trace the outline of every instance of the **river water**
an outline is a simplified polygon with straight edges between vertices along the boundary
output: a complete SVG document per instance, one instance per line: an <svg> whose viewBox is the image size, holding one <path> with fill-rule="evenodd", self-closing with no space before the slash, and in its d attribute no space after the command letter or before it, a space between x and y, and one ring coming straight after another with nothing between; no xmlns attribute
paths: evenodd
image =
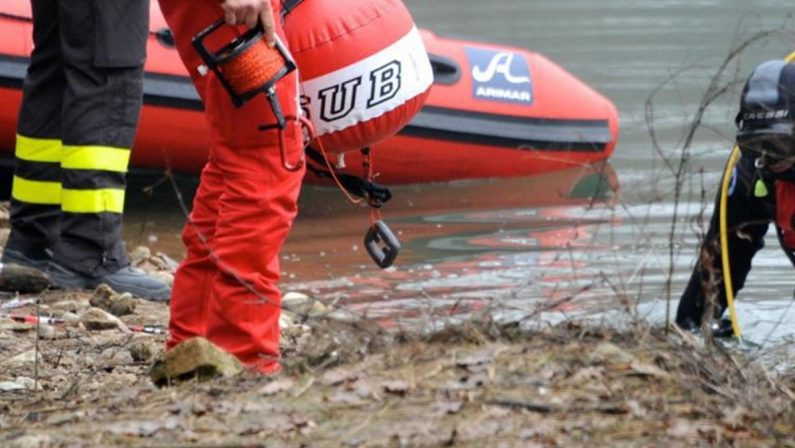
<svg viewBox="0 0 795 448"><path fill-rule="evenodd" d="M397 265L383 272L368 259L361 241L368 223L367 210L348 204L338 190L306 186L301 197L301 214L282 254L283 289L307 293L378 319L390 326L425 318L429 324L490 306L501 316L553 323L577 315L619 320L635 313L657 323L664 321L669 297L672 314L692 267L702 223L708 219L724 162L730 150L739 85L755 65L769 58L781 58L795 48L790 2L726 0L577 0L555 1L495 0L487 3L468 0L407 0L418 24L439 33L519 46L542 53L613 100L621 114L621 139L606 171L596 173L578 169L532 178L393 187L394 199L383 209L383 216L403 242ZM771 236L767 248L757 255L747 286L738 297L738 311L746 339L771 348L795 335L792 268ZM130 244L145 244L179 258L183 253L177 236L183 217L174 204L169 188L156 188L154 201L140 195L132 184L126 233ZM716 80L728 89L707 108L691 143L683 150L688 129L720 67L733 47L756 34L770 29L777 32L750 45ZM194 185L190 179L180 179L180 188L188 194ZM777 356L781 362L792 364L792 354ZM682 174L676 175L683 154L687 156ZM170 212L162 213L151 204L165 205ZM619 190L609 195L604 182ZM682 192L676 197L677 179L681 180Z"/></svg>

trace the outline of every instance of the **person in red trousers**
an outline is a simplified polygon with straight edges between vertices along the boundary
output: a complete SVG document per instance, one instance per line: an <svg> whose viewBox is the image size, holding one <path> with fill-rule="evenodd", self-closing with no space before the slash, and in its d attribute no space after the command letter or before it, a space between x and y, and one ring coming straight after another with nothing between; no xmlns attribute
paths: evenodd
<svg viewBox="0 0 795 448"><path fill-rule="evenodd" d="M280 274L278 254L287 236L297 212L297 202L304 169L290 171L282 165L278 129L259 130L262 125L272 125L277 121L274 112L265 99L257 98L237 109L216 76L200 69L202 61L191 44L191 38L221 17L229 24L220 31L229 42L243 29L262 23L265 42L272 46L276 34L285 41L279 18L281 2L274 0L160 0L161 9L174 35L178 51L203 101L211 135L210 157L203 169L190 216L182 233L188 255L177 270L171 298L170 337L166 344L169 349L191 338L201 336L238 357L247 366L264 374L279 371L279 323L281 296L277 284ZM277 97L285 116L298 116L298 78L293 72L276 83ZM299 160L303 145L302 127L294 120L289 120L283 132L288 160Z"/></svg>

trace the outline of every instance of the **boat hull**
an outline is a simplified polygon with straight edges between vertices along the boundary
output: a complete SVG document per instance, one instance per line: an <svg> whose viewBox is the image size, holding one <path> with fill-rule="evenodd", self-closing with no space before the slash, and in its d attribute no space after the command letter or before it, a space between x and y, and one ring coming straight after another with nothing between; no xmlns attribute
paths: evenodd
<svg viewBox="0 0 795 448"><path fill-rule="evenodd" d="M605 160L613 153L618 135L618 113L610 101L543 56L522 49L467 40L444 38L423 30L422 38L432 58L436 79L424 108L401 132L371 146L376 181L385 184L425 183L468 179L533 175ZM192 173L199 172L207 159L209 138L201 104L175 51L163 38L168 36L166 24L153 1L144 93L144 106L131 160L132 169L164 169ZM5 36L20 36L16 39L0 39L0 155L7 161L13 158L14 136L23 80L31 45L30 6L26 0L9 0L0 7L0 28ZM362 157L357 150L345 154L345 172L363 176ZM328 182L308 173L306 181L312 183Z"/></svg>

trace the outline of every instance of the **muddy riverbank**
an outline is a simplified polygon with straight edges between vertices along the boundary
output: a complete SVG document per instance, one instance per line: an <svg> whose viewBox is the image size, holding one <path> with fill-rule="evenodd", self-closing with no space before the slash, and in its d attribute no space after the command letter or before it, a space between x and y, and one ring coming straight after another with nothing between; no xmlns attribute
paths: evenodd
<svg viewBox="0 0 795 448"><path fill-rule="evenodd" d="M619 331L576 321L550 327L530 322L496 323L485 310L464 323L431 332L415 330L386 331L367 321L317 305L296 313L285 313L283 373L270 377L247 374L203 382L192 380L167 388L155 388L148 375L166 337L154 331L167 323L168 305L133 299L134 308L117 319L98 312L98 293L48 292L34 297L39 301L12 310L17 315L46 314L57 318L56 325L26 323L0 317L0 445L12 447L77 446L358 446L649 446L795 446L795 371L777 372L687 334L650 327L641 322Z"/></svg>

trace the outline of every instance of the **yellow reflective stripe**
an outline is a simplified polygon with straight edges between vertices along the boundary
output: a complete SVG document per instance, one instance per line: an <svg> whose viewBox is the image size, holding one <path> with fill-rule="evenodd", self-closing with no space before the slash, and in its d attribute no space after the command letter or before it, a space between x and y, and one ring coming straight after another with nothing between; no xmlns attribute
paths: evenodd
<svg viewBox="0 0 795 448"><path fill-rule="evenodd" d="M58 139L40 139L28 137L16 134L16 150L15 154L17 158L28 161L37 162L60 162L62 154L62 142Z"/></svg>
<svg viewBox="0 0 795 448"><path fill-rule="evenodd" d="M130 149L102 146L63 146L63 158L61 164L62 168L71 169L101 170L115 172L126 172L128 166L130 155Z"/></svg>
<svg viewBox="0 0 795 448"><path fill-rule="evenodd" d="M59 182L39 181L28 180L14 175L12 185L12 197L21 202L32 204L53 205L57 205L61 203L61 186Z"/></svg>
<svg viewBox="0 0 795 448"><path fill-rule="evenodd" d="M73 190L74 189L63 189L62 196L62 209L64 212L79 213L97 213L104 212L123 213L125 194L125 189Z"/></svg>

